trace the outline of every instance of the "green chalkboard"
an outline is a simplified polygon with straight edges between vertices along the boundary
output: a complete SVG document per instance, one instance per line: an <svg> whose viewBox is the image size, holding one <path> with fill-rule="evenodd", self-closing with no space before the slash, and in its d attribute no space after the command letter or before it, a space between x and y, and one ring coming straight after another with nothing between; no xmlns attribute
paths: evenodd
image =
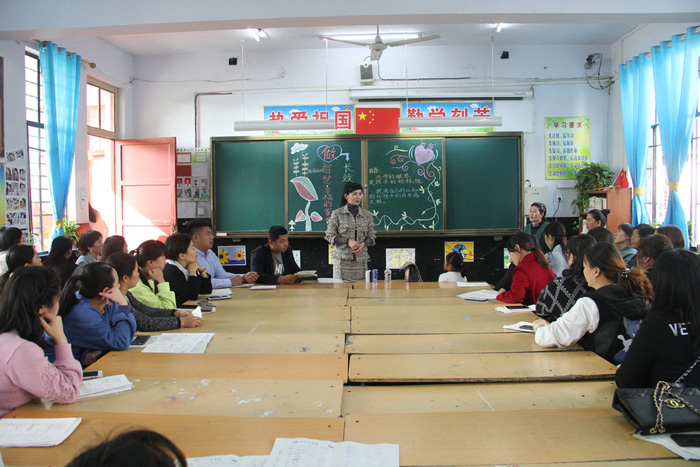
<svg viewBox="0 0 700 467"><path fill-rule="evenodd" d="M213 163L212 170L214 178L214 214L213 219L217 231L267 231L271 225L283 225L285 221L285 190L284 141L241 141L239 142L212 142Z"/></svg>
<svg viewBox="0 0 700 467"><path fill-rule="evenodd" d="M507 230L520 228L520 203L521 184L520 139L516 137L471 137L467 138L445 138L445 179L447 195L446 212L448 230Z"/></svg>
<svg viewBox="0 0 700 467"><path fill-rule="evenodd" d="M443 141L442 137L432 139L403 139L369 140L367 152L368 172L368 210L374 214L375 228L378 232L387 231L422 232L440 231L444 229Z"/></svg>
<svg viewBox="0 0 700 467"><path fill-rule="evenodd" d="M293 232L307 232L318 231L325 232L327 220L334 209L338 208L344 184L348 181L362 183L361 140L333 140L331 141L287 141L288 219L288 231Z"/></svg>

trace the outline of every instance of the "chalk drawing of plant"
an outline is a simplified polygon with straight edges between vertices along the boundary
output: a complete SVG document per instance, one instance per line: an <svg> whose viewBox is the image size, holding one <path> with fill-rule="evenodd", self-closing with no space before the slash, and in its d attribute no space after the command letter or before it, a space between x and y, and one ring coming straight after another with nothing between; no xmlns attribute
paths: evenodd
<svg viewBox="0 0 700 467"><path fill-rule="evenodd" d="M318 200L318 196L313 184L309 178L304 176L299 177L295 177L289 181L294 184L294 186L297 192L303 199L308 200L304 211L299 210L294 221L290 221L290 228L293 230L294 223L305 221L305 231L312 231L312 222L318 222L322 220L322 218L315 210L309 214L310 202Z"/></svg>

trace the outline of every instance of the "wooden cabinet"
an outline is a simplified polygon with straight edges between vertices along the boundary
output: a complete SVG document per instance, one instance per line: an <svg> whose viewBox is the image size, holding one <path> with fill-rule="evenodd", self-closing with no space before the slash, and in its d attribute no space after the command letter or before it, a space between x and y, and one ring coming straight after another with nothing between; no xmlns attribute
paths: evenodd
<svg viewBox="0 0 700 467"><path fill-rule="evenodd" d="M598 191L593 191L589 194L593 197L605 198L607 203L606 208L611 211L607 218L607 226L608 230L615 234L619 225L623 223L631 223L631 194L632 188L620 188L613 187ZM584 228L585 213L583 213L579 231L581 232Z"/></svg>

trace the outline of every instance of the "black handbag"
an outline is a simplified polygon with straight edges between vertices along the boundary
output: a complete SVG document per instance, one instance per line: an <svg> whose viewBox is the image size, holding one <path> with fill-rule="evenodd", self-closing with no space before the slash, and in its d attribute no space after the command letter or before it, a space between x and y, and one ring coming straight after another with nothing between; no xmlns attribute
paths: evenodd
<svg viewBox="0 0 700 467"><path fill-rule="evenodd" d="M655 388L618 388L615 392L612 407L622 413L630 424L634 426L638 433L646 434L660 434L668 432L683 432L700 430L700 389L690 386L684 386L681 382L694 368L700 359L698 359L686 372L673 383L659 381Z"/></svg>

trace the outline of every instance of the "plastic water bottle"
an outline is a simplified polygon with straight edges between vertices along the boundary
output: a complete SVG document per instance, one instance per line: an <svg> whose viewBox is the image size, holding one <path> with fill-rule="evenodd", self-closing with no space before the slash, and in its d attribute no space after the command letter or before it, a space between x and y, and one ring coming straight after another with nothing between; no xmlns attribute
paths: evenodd
<svg viewBox="0 0 700 467"><path fill-rule="evenodd" d="M392 273L391 269L387 267L384 272L384 279L385 283L390 283L392 278Z"/></svg>

